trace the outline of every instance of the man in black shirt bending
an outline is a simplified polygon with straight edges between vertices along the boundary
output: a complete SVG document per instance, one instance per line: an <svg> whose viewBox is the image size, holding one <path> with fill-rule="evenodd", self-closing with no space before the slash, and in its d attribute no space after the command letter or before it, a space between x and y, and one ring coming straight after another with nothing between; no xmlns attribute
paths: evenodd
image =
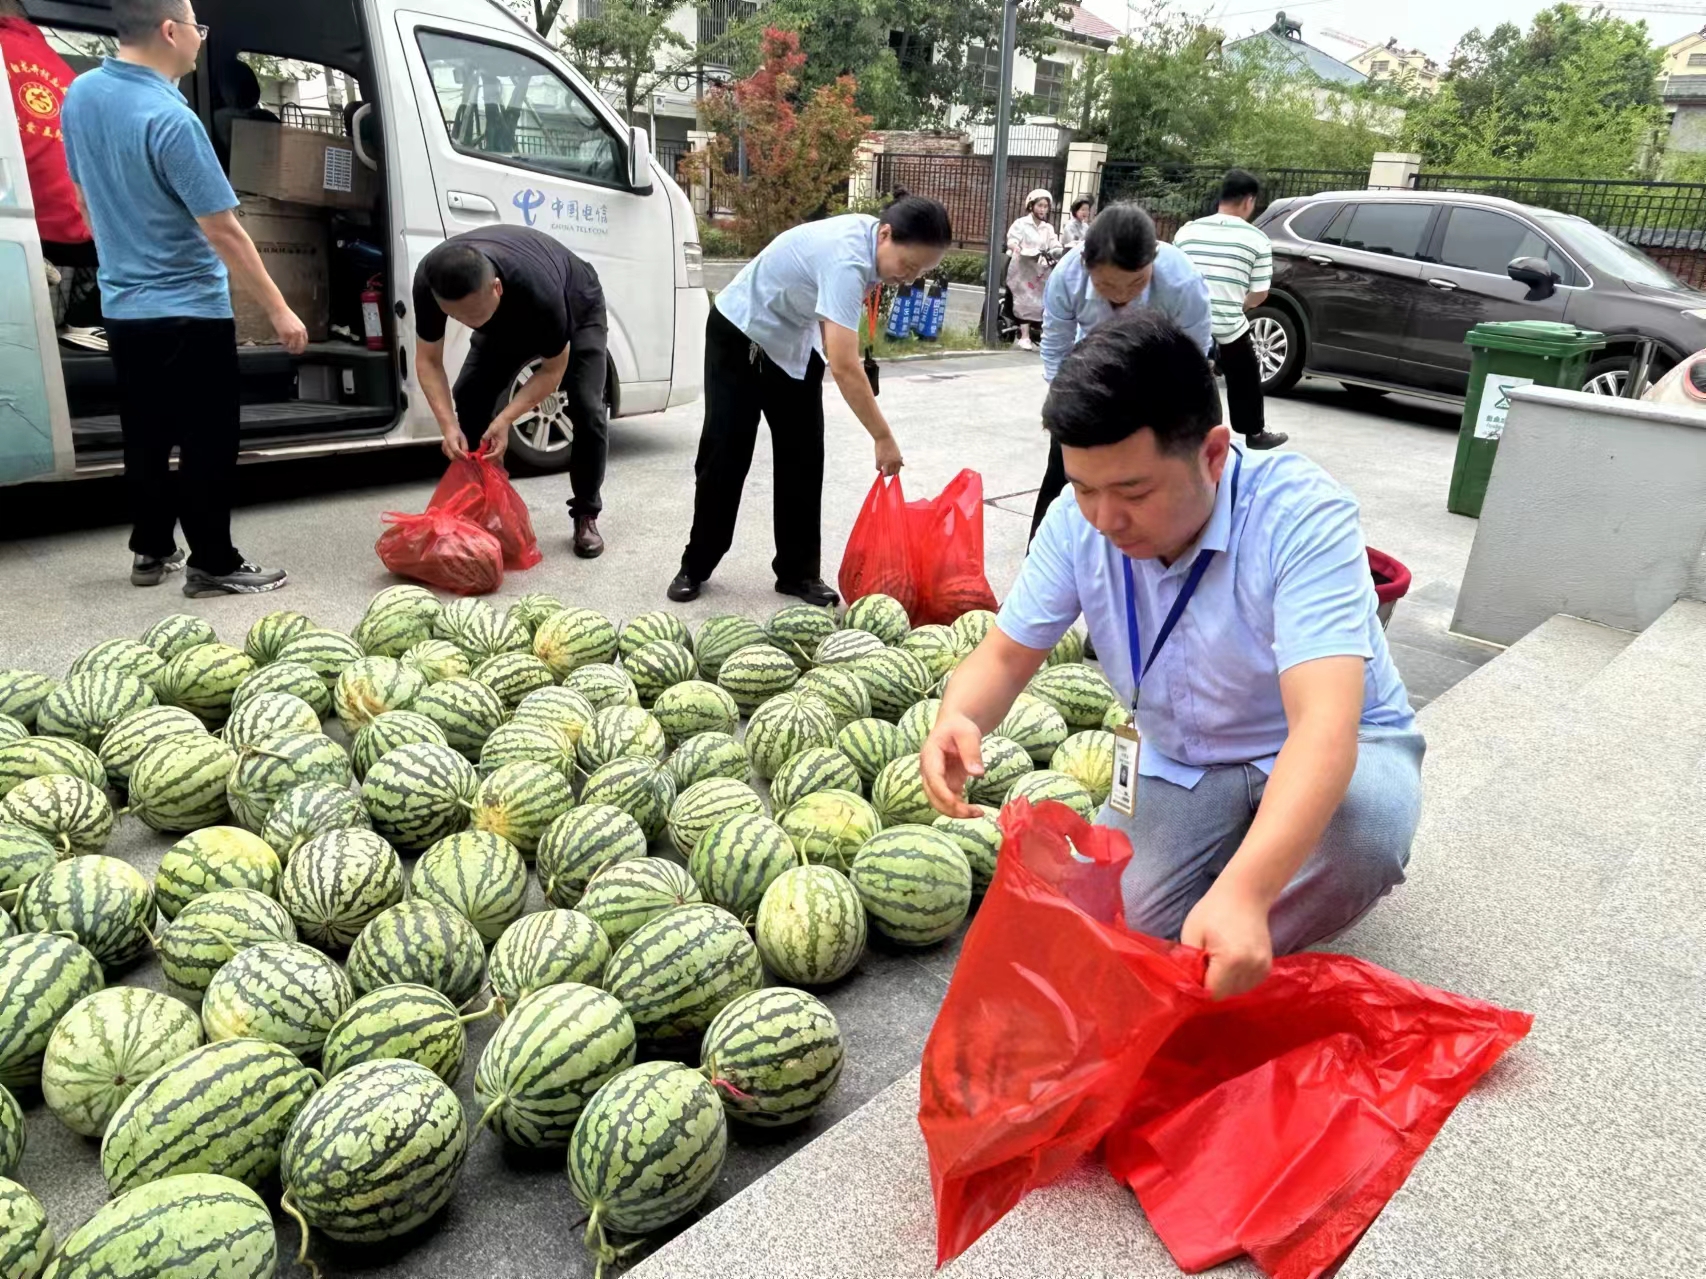
<svg viewBox="0 0 1706 1279"><path fill-rule="evenodd" d="M413 286L419 376L425 395L443 434L445 455L454 459L484 443L488 457L502 458L514 423L535 411L550 395L561 393L574 431L569 464L575 554L595 558L605 547L597 527L608 442L606 407L607 321L601 285L594 269L551 236L524 226L498 226L459 234L429 252L417 271ZM446 316L474 330L469 351L452 392L442 363ZM543 362L512 397L509 392L516 375L535 358Z"/></svg>

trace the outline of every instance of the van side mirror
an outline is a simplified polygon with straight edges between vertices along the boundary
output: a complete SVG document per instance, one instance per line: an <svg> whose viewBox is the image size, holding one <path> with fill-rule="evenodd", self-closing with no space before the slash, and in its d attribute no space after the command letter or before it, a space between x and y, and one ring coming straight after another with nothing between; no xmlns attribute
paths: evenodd
<svg viewBox="0 0 1706 1279"><path fill-rule="evenodd" d="M1528 287L1527 301L1541 301L1552 296L1560 278L1543 258L1525 256L1515 259L1507 265L1507 274L1511 279Z"/></svg>
<svg viewBox="0 0 1706 1279"><path fill-rule="evenodd" d="M650 144L648 130L631 126L629 131L630 137L628 185L637 193L649 193L653 185Z"/></svg>

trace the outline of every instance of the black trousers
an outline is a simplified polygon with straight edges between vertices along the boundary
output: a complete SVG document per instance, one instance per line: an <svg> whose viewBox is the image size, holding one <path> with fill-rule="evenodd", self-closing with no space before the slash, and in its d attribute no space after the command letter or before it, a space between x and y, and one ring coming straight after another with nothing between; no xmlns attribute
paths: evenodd
<svg viewBox="0 0 1706 1279"><path fill-rule="evenodd" d="M180 523L189 546L189 565L218 576L236 570L242 559L231 540L230 508L239 448L240 390L235 323L231 319L166 318L130 321L108 319L106 329L117 382L124 450L124 468L133 524L130 549L136 554L164 559L176 550L174 527ZM174 446L180 455L176 477L169 464Z"/></svg>
<svg viewBox="0 0 1706 1279"><path fill-rule="evenodd" d="M761 415L770 427L774 460L773 522L776 551L773 567L778 582L796 582L820 577L822 491L824 462L823 360L814 353L803 380L791 377L727 319L713 309L706 328L705 417L695 466L696 484L693 525L681 567L695 581L707 580L732 544L742 490L752 459Z"/></svg>
<svg viewBox="0 0 1706 1279"><path fill-rule="evenodd" d="M71 275L65 295L64 325L80 327L97 327L102 325L101 305L97 279L98 255L93 241L70 243L43 240L42 245L43 259Z"/></svg>
<svg viewBox="0 0 1706 1279"><path fill-rule="evenodd" d="M1265 430L1263 397L1260 370L1250 333L1248 329L1240 338L1218 344L1220 368L1225 378L1231 429L1246 437L1259 434Z"/></svg>
<svg viewBox="0 0 1706 1279"><path fill-rule="evenodd" d="M1046 467L1034 509L1030 537L1034 537L1049 508L1066 486L1067 482L1060 445L1051 439Z"/></svg>
<svg viewBox="0 0 1706 1279"><path fill-rule="evenodd" d="M601 308L575 328L570 337L568 365L559 388L573 429L568 469L572 494L569 504L571 518L596 517L602 512L601 490L607 464L609 427L605 396L607 373L607 331L605 311ZM496 413L508 403L511 386L518 372L541 354L493 345L476 332L472 338L469 353L453 389L453 402L469 448L476 448Z"/></svg>

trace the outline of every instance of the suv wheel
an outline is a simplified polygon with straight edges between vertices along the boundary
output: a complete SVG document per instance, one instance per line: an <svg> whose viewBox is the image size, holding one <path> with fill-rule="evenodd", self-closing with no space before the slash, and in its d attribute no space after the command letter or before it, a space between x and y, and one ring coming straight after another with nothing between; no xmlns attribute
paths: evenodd
<svg viewBox="0 0 1706 1279"><path fill-rule="evenodd" d="M568 467L574 436L574 427L568 413L568 398L560 387L545 398L532 412L517 420L512 427L507 457L536 472L557 472ZM543 362L535 359L522 366L515 374L506 392L500 398L495 408L501 409L509 403ZM606 404L609 408L609 390L606 386Z"/></svg>
<svg viewBox="0 0 1706 1279"><path fill-rule="evenodd" d="M1595 361L1587 367L1581 389L1588 394L1622 397L1626 389L1632 362L1629 358L1609 358Z"/></svg>
<svg viewBox="0 0 1706 1279"><path fill-rule="evenodd" d="M1289 313L1279 308L1264 305L1250 312L1250 336L1257 360L1264 395L1275 395L1285 392L1295 385L1302 373L1304 357L1304 342L1298 325Z"/></svg>

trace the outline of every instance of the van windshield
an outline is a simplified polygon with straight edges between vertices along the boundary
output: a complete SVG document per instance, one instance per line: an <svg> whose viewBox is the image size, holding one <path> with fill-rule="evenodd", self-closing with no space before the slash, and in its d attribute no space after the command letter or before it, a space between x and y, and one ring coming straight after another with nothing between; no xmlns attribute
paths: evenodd
<svg viewBox="0 0 1706 1279"><path fill-rule="evenodd" d="M1690 291L1688 286L1650 258L1624 241L1579 217L1550 214L1536 210L1536 218L1584 259L1591 269L1634 284L1675 291Z"/></svg>

